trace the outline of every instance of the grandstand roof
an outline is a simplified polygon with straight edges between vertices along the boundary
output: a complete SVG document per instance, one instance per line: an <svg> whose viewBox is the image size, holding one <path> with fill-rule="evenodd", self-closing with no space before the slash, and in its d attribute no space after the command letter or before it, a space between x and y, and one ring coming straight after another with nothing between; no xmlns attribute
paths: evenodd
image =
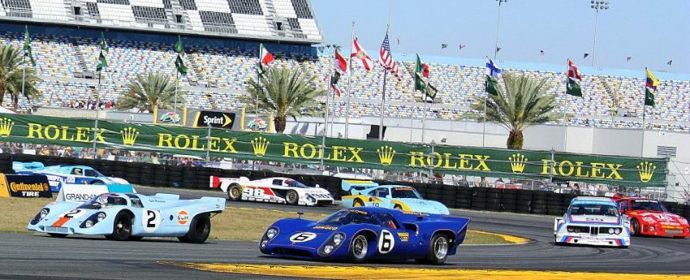
<svg viewBox="0 0 690 280"><path fill-rule="evenodd" d="M96 0L76 1L69 4L61 0L4 0L0 6L0 21L76 26L178 34L188 34L245 39L290 42L308 44L320 43L322 39L309 0Z"/></svg>

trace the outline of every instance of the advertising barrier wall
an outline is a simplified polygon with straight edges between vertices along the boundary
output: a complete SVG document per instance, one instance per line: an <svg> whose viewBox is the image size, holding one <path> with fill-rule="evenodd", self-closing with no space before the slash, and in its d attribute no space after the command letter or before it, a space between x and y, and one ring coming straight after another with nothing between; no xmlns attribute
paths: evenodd
<svg viewBox="0 0 690 280"><path fill-rule="evenodd" d="M120 177L127 180L133 184L162 187L187 188L209 190L209 179L211 175L230 178L243 176L252 180L270 177L289 177L312 186L318 184L333 194L336 199L340 199L342 179L330 176L315 175L281 174L268 171L230 170L211 168L189 167L159 165L139 162L121 162L102 160L83 159L17 154L0 154L0 172L12 172L11 161L40 161L46 165L65 164L86 165L94 167L106 176ZM395 184L413 186L426 198L440 201L450 208L458 208L467 209L549 215L563 215L574 195L570 194L562 194L546 191L537 191L518 189L473 188L466 184L457 186L453 185L383 181L379 180L379 184ZM690 205L664 202L669 210L690 219Z"/></svg>
<svg viewBox="0 0 690 280"><path fill-rule="evenodd" d="M493 177L550 178L628 186L666 186L667 159L574 154L549 151L537 151L413 144L396 142L331 138L321 138L292 135L234 131L217 128L190 128L170 126L99 121L97 127L93 120L58 118L50 117L0 114L0 141L92 147L95 141L97 147L107 147L128 150L154 151L201 156L229 157L239 159L314 164L347 167L405 171L424 171Z"/></svg>

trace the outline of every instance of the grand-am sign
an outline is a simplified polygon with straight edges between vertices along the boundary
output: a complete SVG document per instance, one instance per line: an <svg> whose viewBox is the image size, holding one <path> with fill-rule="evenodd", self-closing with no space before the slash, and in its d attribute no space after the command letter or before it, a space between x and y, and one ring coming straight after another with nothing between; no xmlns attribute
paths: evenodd
<svg viewBox="0 0 690 280"><path fill-rule="evenodd" d="M91 147L94 142L100 147L113 147L128 150L153 151L203 156L208 152L212 156L242 159L314 164L323 161L326 165L335 166L392 170L434 172L496 177L557 178L561 179L631 186L662 186L666 185L667 159L574 154L549 151L510 150L506 149L465 147L442 145L431 146L427 145L381 141L326 138L323 147L321 138L254 132L244 132L213 128L193 128L99 121L97 130L92 120L0 114L0 141L80 146ZM220 123L219 120L208 118L207 120Z"/></svg>

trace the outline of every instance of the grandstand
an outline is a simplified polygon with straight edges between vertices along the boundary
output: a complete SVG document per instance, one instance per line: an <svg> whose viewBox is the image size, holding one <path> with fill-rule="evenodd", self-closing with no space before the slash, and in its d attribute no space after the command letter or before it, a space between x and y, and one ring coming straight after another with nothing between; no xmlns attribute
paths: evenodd
<svg viewBox="0 0 690 280"><path fill-rule="evenodd" d="M155 2L148 0L106 0L94 2L73 2L68 8L62 1L48 0L5 0L0 15L0 41L20 47L23 39L23 21L29 21L38 73L43 80L39 85L44 94L38 105L72 107L74 103L95 100L97 80L94 70L99 51L98 40L101 31L107 27L106 37L110 46L109 67L105 70L101 90L102 101L115 102L125 92L128 81L136 75L154 71L175 75L173 46L177 33L182 33L188 53L185 58L190 69L189 74L181 79L182 88L189 93L184 97L189 107L237 111L243 106L237 98L245 94L245 82L256 73L258 42L264 42L268 49L278 55L277 66L299 67L318 76L319 86L327 89L327 80L332 68L332 60L328 53L318 52L314 45L322 40L307 0L244 0L222 1L222 10L212 0L188 0ZM584 99L564 95L565 83L564 66L505 63L506 72L518 72L548 80L552 94L558 95L558 115L566 114L568 125L627 128L641 128L643 76L617 71L583 71ZM471 112L470 105L484 95L485 68L479 60L430 59L432 71L430 82L439 89L437 100L428 106L427 119L462 120ZM662 80L657 95L657 107L647 109L648 120L653 118L656 129L690 131L690 82L687 78L671 79ZM355 64L352 79L352 117L379 116L383 69L377 66L369 73ZM411 75L404 75L401 80L388 80L386 115L401 118L421 118L425 115L419 95L414 93ZM341 97L332 102L332 111L337 116L345 116L346 99ZM119 5L128 16L118 18L113 9ZM399 55L405 69L411 69L414 63ZM42 24L43 20L65 24L59 26ZM183 23L176 24L178 14L183 14ZM210 22L207 11L215 12ZM285 18L287 24L276 24ZM29 106L22 99L22 107Z"/></svg>

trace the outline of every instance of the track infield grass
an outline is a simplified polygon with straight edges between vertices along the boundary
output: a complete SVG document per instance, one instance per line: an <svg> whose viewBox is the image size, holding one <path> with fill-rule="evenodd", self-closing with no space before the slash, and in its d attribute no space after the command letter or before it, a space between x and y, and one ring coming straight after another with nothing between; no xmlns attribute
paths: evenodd
<svg viewBox="0 0 690 280"><path fill-rule="evenodd" d="M296 211L289 211L255 208L233 207L226 207L224 212L212 218L212 224L211 239L247 241L257 241L267 228L278 219L290 217L297 217ZM55 200L47 198L0 198L0 209L0 228L0 232L27 233L26 227L28 223L42 207ZM469 230L464 244L520 244L528 240L517 237L473 230ZM309 219L321 219L327 215L305 212L302 218Z"/></svg>

